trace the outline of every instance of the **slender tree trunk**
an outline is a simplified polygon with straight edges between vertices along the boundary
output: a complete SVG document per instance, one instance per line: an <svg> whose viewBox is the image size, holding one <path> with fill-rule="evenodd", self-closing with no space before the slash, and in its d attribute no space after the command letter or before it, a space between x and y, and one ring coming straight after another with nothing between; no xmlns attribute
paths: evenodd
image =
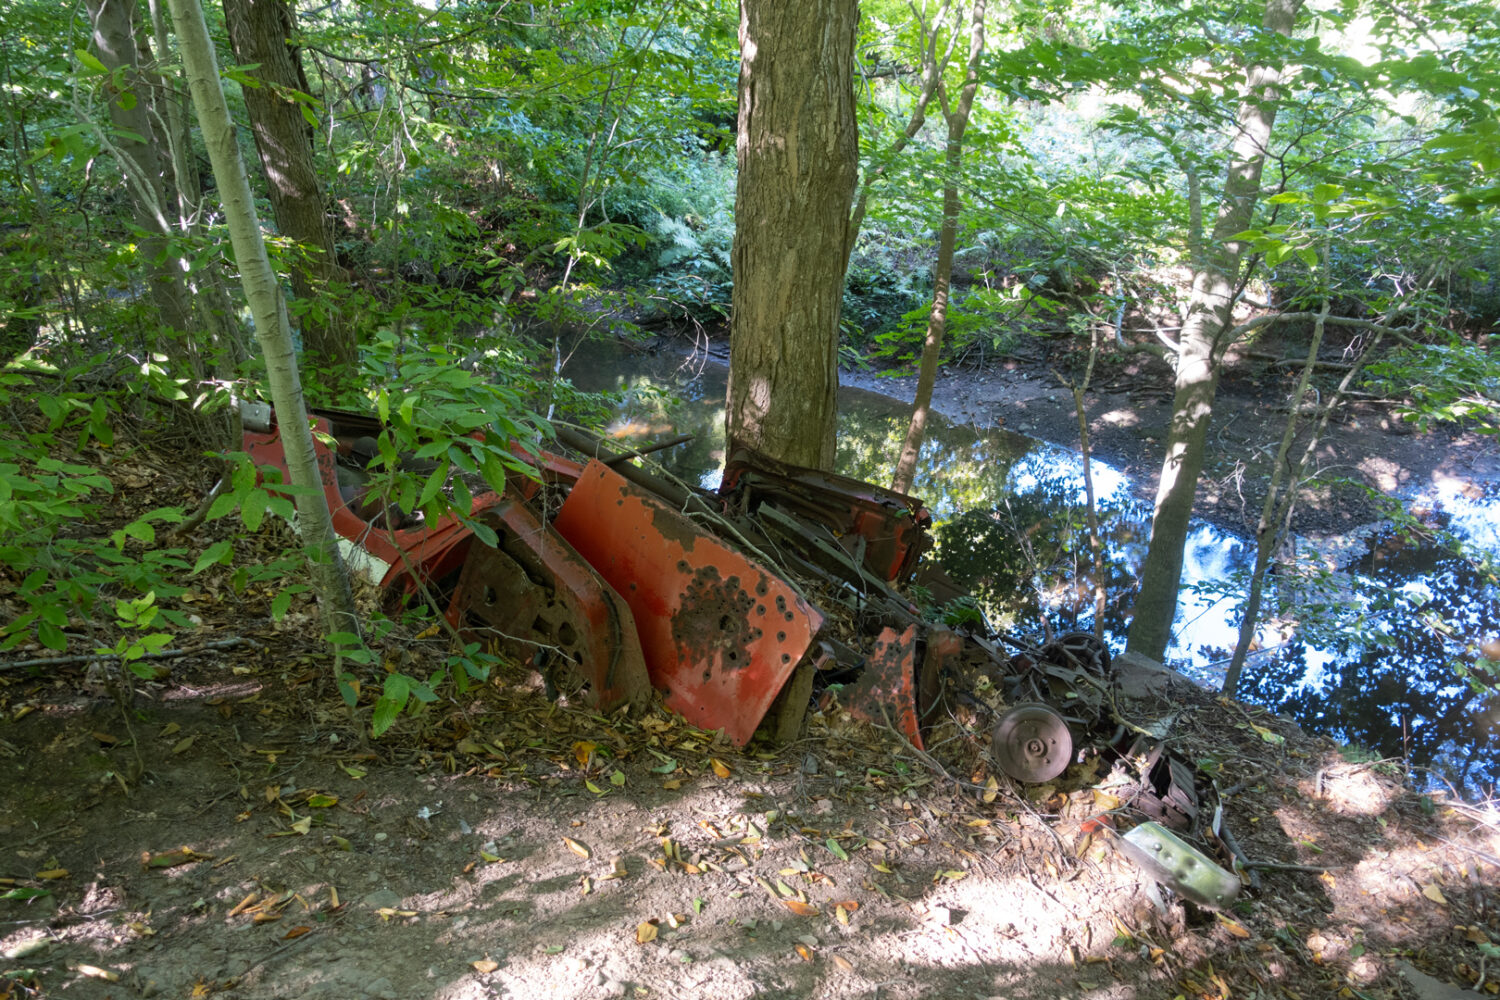
<svg viewBox="0 0 1500 1000"><path fill-rule="evenodd" d="M1273 466L1256 531L1256 557L1252 571L1246 604L1238 632L1237 641L1221 689L1224 694L1233 695L1259 620L1266 571L1272 554L1281 536L1277 517L1281 482L1297 429L1301 405L1314 370L1326 326L1330 300L1325 296L1322 308L1315 323L1307 358L1300 375ZM1301 471L1300 465L1288 478L1289 501L1297 489Z"/></svg>
<svg viewBox="0 0 1500 1000"><path fill-rule="evenodd" d="M199 0L170 0L170 7L181 44L189 84L223 206L244 289L253 314L257 337L266 361L276 415L292 481L299 491L296 497L298 523L329 632L359 632L347 571L340 555L317 464L292 339L279 282L271 268L220 80L217 62Z"/></svg>
<svg viewBox="0 0 1500 1000"><path fill-rule="evenodd" d="M1229 330L1233 297L1244 247L1230 237L1251 227L1260 191L1260 181L1275 120L1281 75L1280 66L1252 66L1237 116L1237 127L1223 197L1208 245L1203 248L1204 265L1195 272L1189 310L1180 335L1174 407L1155 506L1151 539L1141 573L1127 648L1160 661L1169 642L1176 611L1185 542L1215 399L1220 362L1228 344L1224 335ZM1263 27L1284 36L1290 36L1303 0L1267 0Z"/></svg>
<svg viewBox="0 0 1500 1000"><path fill-rule="evenodd" d="M924 341L919 376L910 423L895 469L892 488L901 492L910 492L931 406L931 400L945 335L951 294L951 280L961 205L959 186L962 168L963 141L978 83L979 66L984 48L985 0L976 0L971 10L969 55L965 82L955 109L950 107L946 90L940 79L936 87L947 125L943 212L934 282L934 296ZM935 21L929 30L931 39L937 38L940 27Z"/></svg>
<svg viewBox="0 0 1500 1000"><path fill-rule="evenodd" d="M171 61L172 42L161 0L149 0L149 11L157 50L152 57L157 84L153 104L157 126L169 141L174 215L169 219L179 232L201 240L204 233L201 184L192 152L186 81L172 78L160 69ZM197 318L196 328L209 336L196 338L192 349L208 355L213 369L221 379L233 379L238 365L249 358L244 333L226 289L221 269L211 266L184 275ZM239 431L231 428L230 442L238 442Z"/></svg>
<svg viewBox="0 0 1500 1000"><path fill-rule="evenodd" d="M158 155L162 145L149 113L151 91L139 67L135 0L86 0L96 52L101 63L113 74L105 90L111 122L118 131L109 140L127 182L135 223L143 233L137 250L148 276L148 287L162 324L183 333L193 328L191 303L175 261L169 257L170 211L168 172L171 166Z"/></svg>
<svg viewBox="0 0 1500 1000"><path fill-rule="evenodd" d="M956 171L961 168L961 147L950 140L946 156L949 177L944 186L943 213L934 279L933 299L923 343L917 387L907 433L893 474L892 489L901 492L910 492L930 410L947 322L960 202Z"/></svg>
<svg viewBox="0 0 1500 1000"><path fill-rule="evenodd" d="M829 469L834 459L838 378L837 355L850 209L856 181L858 153L852 75L858 12L858 0L809 0L798 4L775 0L741 0L738 156L731 361L726 422L730 450L744 446L790 464Z"/></svg>
<svg viewBox="0 0 1500 1000"><path fill-rule="evenodd" d="M358 353L351 328L324 289L331 283L340 284L347 279L337 262L332 230L327 217L314 159L314 130L289 92L308 93L309 87L298 52L291 44L295 16L285 0L222 0L236 60L259 65L251 72L263 85L243 88L244 98L259 156L268 181L268 194L279 233L297 243L298 252L289 271L294 295L304 306L299 319L307 363L332 377L335 384L353 380Z"/></svg>

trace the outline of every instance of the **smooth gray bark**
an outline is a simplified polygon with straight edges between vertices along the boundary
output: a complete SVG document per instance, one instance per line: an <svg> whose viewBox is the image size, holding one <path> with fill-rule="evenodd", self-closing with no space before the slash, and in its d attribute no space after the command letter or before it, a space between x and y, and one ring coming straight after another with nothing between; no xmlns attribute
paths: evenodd
<svg viewBox="0 0 1500 1000"><path fill-rule="evenodd" d="M277 276L272 270L220 81L218 65L199 0L170 0L170 8L180 42L190 89L217 184L244 290L254 319L257 338L266 361L269 383L292 484L300 488L296 500L299 528L329 632L359 632L347 569L340 555L318 467L291 334Z"/></svg>
<svg viewBox="0 0 1500 1000"><path fill-rule="evenodd" d="M1185 543L1215 399L1220 363L1230 341L1232 299L1239 275L1244 245L1230 238L1251 227L1260 192L1261 178L1276 117L1282 71L1280 66L1252 66L1237 114L1237 123L1222 200L1208 245L1203 248L1203 265L1195 271L1189 308L1179 340L1174 408L1155 505L1151 538L1143 566L1127 648L1160 662L1169 643L1177 606ZM1267 0L1263 25L1268 30L1287 37L1292 33L1303 0Z"/></svg>

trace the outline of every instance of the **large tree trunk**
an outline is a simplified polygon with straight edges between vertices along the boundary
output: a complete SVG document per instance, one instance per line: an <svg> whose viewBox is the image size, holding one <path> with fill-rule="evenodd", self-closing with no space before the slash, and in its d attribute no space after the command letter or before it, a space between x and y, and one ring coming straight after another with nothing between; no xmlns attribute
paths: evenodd
<svg viewBox="0 0 1500 1000"><path fill-rule="evenodd" d="M924 438L944 338L951 295L951 280L961 206L959 186L963 155L963 141L978 83L979 64L984 50L985 0L975 0L971 14L969 55L965 82L956 108L950 107L948 94L941 80L941 67L936 88L947 125L943 210L938 255L934 277L934 296L925 337L912 415L893 478L893 489L902 492L911 491L917 461ZM935 22L923 30L923 50L930 53L935 49L940 25Z"/></svg>
<svg viewBox="0 0 1500 1000"><path fill-rule="evenodd" d="M1220 362L1226 349L1233 301L1244 246L1230 237L1251 227L1260 191L1261 177L1277 111L1281 67L1252 66L1239 110L1223 197L1208 245L1203 248L1203 265L1194 273L1193 290L1179 342L1174 408L1155 506L1151 538L1141 575L1128 642L1129 650L1160 660L1169 642L1177 605L1185 542L1215 398ZM1289 37L1303 0L1267 0L1263 24L1267 30Z"/></svg>
<svg viewBox="0 0 1500 1000"><path fill-rule="evenodd" d="M298 255L290 270L294 296L310 307L299 318L308 364L331 375L337 384L353 377L357 350L351 329L331 302L321 301L326 284L343 281L315 167L313 133L300 105L286 95L290 91L309 92L298 51L289 44L294 27L293 13L284 0L222 0L231 41L238 62L259 64L250 74L263 82L260 87L244 87L244 98L260 159L268 181L269 197L278 231L298 245Z"/></svg>
<svg viewBox="0 0 1500 1000"><path fill-rule="evenodd" d="M86 0L98 60L112 73L105 90L110 118L117 131L109 142L124 174L136 225L142 232L138 253L148 274L149 291L163 325L184 333L193 329L191 303L175 260L169 257L171 199L170 165L158 153L163 146L149 113L151 93L139 65L135 0Z"/></svg>
<svg viewBox="0 0 1500 1000"><path fill-rule="evenodd" d="M740 31L742 63L739 87L738 173L733 261L734 282L727 434L730 447L747 446L780 461L827 470L833 463L838 380L837 352L850 208L856 183L858 150L852 79L858 0L814 0L794 4L775 0L742 0Z"/></svg>
<svg viewBox="0 0 1500 1000"><path fill-rule="evenodd" d="M347 571L340 555L326 498L323 491L281 288L268 257L220 80L216 57L206 27L200 0L170 0L170 7L181 45L187 76L223 206L235 256L267 368L277 420L292 481L299 490L295 498L300 531L329 633L359 631Z"/></svg>

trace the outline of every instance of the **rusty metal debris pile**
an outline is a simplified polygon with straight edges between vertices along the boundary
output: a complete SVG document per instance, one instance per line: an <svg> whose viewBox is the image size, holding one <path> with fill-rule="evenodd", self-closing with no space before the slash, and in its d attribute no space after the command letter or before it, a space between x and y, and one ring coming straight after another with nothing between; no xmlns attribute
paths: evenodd
<svg viewBox="0 0 1500 1000"><path fill-rule="evenodd" d="M336 527L351 559L393 597L436 596L448 620L466 638L536 667L555 685L603 712L644 705L655 691L688 721L744 745L760 730L783 742L799 734L814 696L832 698L852 716L891 728L921 752L936 729L964 714L989 734L988 764L1021 784L1053 782L1084 754L1106 755L1123 784L1120 812L1146 821L1121 840L1147 873L1204 906L1224 906L1240 882L1172 831L1194 834L1204 827L1193 771L1120 719L1115 707L1109 650L1091 635L1075 632L1035 645L976 626L958 627L931 620L908 595L930 547L930 515L917 498L832 474L784 465L744 450L732 450L718 491L695 489L630 464L641 452L620 453L588 434L561 428L557 440L582 458L540 451L533 459L536 476L476 497L469 517L495 533L495 546L479 543L473 527L454 517L427 526L360 488L379 424L359 415L320 411L318 457ZM264 419L246 422L245 445L258 464L286 468L276 426Z"/></svg>

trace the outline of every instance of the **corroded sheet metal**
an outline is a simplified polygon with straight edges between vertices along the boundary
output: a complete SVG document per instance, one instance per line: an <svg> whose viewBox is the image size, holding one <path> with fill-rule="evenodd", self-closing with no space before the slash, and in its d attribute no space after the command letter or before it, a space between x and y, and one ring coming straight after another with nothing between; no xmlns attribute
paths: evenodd
<svg viewBox="0 0 1500 1000"><path fill-rule="evenodd" d="M393 529L368 522L339 492L335 455L323 441L335 428L329 417L320 412L313 417L315 455L323 488L331 512L334 530L341 538L372 556L373 560L352 560L356 566L379 568L380 578L371 581L396 594L417 592L419 581L437 580L457 569L463 562L473 539L472 532L455 518L445 517L435 524ZM291 481L278 425L266 431L245 430L242 445L257 466L278 469L285 484ZM495 493L485 493L475 498L470 512L475 515L501 501ZM334 413L334 418L347 419L346 415Z"/></svg>
<svg viewBox="0 0 1500 1000"><path fill-rule="evenodd" d="M557 531L619 592L633 611L652 685L663 691L666 704L703 729L722 729L736 744L746 744L785 682L809 648L823 620L821 613L803 601L792 587L598 461L588 463L554 522Z"/></svg>
<svg viewBox="0 0 1500 1000"><path fill-rule="evenodd" d="M469 641L498 644L518 659L531 661L560 687L567 673L571 685L586 687L585 698L603 713L625 704L641 706L650 698L650 685L633 618L625 602L560 535L542 525L526 506L508 501L485 512L484 520L498 535L498 546L472 545L450 603L448 617Z"/></svg>
<svg viewBox="0 0 1500 1000"><path fill-rule="evenodd" d="M918 708L915 672L917 641L917 626L913 624L900 631L886 626L876 639L860 676L845 692L843 699L846 708L856 717L897 727L916 748L923 749Z"/></svg>
<svg viewBox="0 0 1500 1000"><path fill-rule="evenodd" d="M719 492L724 495L746 494L751 511L766 501L796 516L827 527L870 573L888 582L908 583L920 558L933 545L929 533L932 517L919 500L908 495L832 473L783 464L745 448L733 449Z"/></svg>

